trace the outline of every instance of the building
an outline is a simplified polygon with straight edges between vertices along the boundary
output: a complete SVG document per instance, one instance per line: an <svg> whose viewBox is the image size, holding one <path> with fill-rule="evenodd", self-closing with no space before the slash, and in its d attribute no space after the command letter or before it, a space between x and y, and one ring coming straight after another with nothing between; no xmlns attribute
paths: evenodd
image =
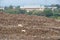
<svg viewBox="0 0 60 40"><path fill-rule="evenodd" d="M23 10L27 10L27 12L35 10L39 10L42 11L46 8L43 6L26 6L22 7L19 7Z"/></svg>
<svg viewBox="0 0 60 40"><path fill-rule="evenodd" d="M0 7L0 10L4 10L4 7Z"/></svg>
<svg viewBox="0 0 60 40"><path fill-rule="evenodd" d="M57 8L58 7L53 7L47 6L49 7L41 6L25 6L23 7L19 7L23 10L27 10L27 12L31 11L36 10L44 11L44 9L48 8L53 10Z"/></svg>

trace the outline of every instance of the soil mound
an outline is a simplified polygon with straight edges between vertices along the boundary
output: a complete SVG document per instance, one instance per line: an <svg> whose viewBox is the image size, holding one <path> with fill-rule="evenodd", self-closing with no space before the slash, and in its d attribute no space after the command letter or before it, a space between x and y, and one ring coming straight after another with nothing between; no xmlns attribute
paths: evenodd
<svg viewBox="0 0 60 40"><path fill-rule="evenodd" d="M60 22L57 21L53 19L41 16L28 15L24 14L10 14L4 13L0 13L0 36L1 34L0 39L2 40L6 39L7 40L56 40L60 38Z"/></svg>

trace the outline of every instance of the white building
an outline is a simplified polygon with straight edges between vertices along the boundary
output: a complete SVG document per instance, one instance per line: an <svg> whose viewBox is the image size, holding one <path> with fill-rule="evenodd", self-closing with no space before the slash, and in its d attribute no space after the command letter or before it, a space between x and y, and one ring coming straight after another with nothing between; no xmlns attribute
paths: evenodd
<svg viewBox="0 0 60 40"><path fill-rule="evenodd" d="M24 7L19 7L23 10L27 10L27 12L31 11L36 10L44 11L45 8L53 9L51 10L58 8L56 7L51 7L39 6L22 6Z"/></svg>
<svg viewBox="0 0 60 40"><path fill-rule="evenodd" d="M0 10L4 10L4 7L0 7Z"/></svg>
<svg viewBox="0 0 60 40"><path fill-rule="evenodd" d="M22 7L19 7L23 10L27 10L27 12L35 10L39 10L42 11L46 8L43 6L26 6Z"/></svg>

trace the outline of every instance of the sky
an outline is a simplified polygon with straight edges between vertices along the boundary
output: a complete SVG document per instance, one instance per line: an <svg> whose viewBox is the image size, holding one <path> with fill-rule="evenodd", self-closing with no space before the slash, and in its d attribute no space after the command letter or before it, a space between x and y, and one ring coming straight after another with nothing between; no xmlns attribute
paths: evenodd
<svg viewBox="0 0 60 40"><path fill-rule="evenodd" d="M21 6L26 6L26 5L30 6L34 5L33 6L46 5L56 4L60 4L60 0L0 0L0 6L7 6L11 5L16 6L20 5Z"/></svg>

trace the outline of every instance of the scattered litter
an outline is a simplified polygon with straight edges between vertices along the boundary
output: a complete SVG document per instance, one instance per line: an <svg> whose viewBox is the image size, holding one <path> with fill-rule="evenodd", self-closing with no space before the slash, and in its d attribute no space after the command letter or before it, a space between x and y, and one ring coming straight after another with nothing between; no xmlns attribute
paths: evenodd
<svg viewBox="0 0 60 40"><path fill-rule="evenodd" d="M26 30L22 30L22 32L26 32Z"/></svg>
<svg viewBox="0 0 60 40"><path fill-rule="evenodd" d="M19 27L23 27L23 25L22 24L18 24Z"/></svg>

